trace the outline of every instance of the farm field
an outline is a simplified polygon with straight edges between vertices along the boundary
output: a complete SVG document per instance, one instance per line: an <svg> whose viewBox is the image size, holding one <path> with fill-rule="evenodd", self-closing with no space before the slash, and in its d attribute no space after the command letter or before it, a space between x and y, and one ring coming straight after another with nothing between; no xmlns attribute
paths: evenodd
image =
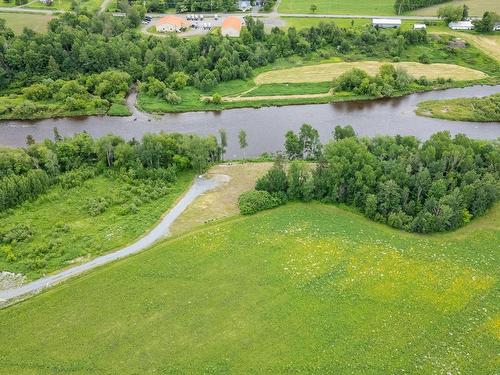
<svg viewBox="0 0 500 375"><path fill-rule="evenodd" d="M500 2L497 0L454 0L446 4L457 6L466 4L469 8L469 14L472 16L482 16L485 11L493 11L500 14ZM430 16L436 16L439 8L443 6L443 4L433 6L419 9L409 13L413 15Z"/></svg>
<svg viewBox="0 0 500 375"><path fill-rule="evenodd" d="M414 235L391 229L332 205L312 204L291 204L250 217L238 217L161 243L149 250L77 278L33 298L0 311L0 373L51 373L55 372L96 373L266 373L281 374L298 372L322 374L373 373L458 373L491 374L496 372L500 317L498 307L499 229L500 209L498 205L484 217L453 233L429 236Z"/></svg>
<svg viewBox="0 0 500 375"><path fill-rule="evenodd" d="M365 15L390 15L394 14L394 0L379 0L375 1L369 0L358 0L360 1L350 0L345 1L339 0L282 0L278 9L280 13L288 14L313 13L310 8L313 3L318 7L315 13L320 14L342 14Z"/></svg>
<svg viewBox="0 0 500 375"><path fill-rule="evenodd" d="M485 98L463 98L448 100L444 100L428 101L419 103L416 112L418 115L457 121L476 121L480 122L495 121L500 121L500 94L496 94Z"/></svg>
<svg viewBox="0 0 500 375"><path fill-rule="evenodd" d="M52 15L37 14L23 13L16 13L6 12L4 13L0 13L0 19L4 19L6 21L6 25L10 28L16 33L21 33L25 27L29 28L37 32L46 32L48 23L53 17Z"/></svg>
<svg viewBox="0 0 500 375"><path fill-rule="evenodd" d="M377 61L361 61L359 62L349 62L329 63L284 69L265 72L255 77L255 83L259 85L263 84L280 83L317 82L323 82L332 80L341 74L353 68L359 68L371 75L376 75L380 67L385 62ZM416 77L425 76L429 79L444 78L451 78L457 80L471 80L485 78L486 74L480 71L456 65L448 64L424 64L413 62L402 62L393 64L406 69L408 73Z"/></svg>
<svg viewBox="0 0 500 375"><path fill-rule="evenodd" d="M334 18L324 18L302 17L281 17L287 23L285 28L294 27L298 30L309 28L313 26L317 26L321 23L335 23L338 27L351 28L362 28L371 23L370 19L356 19Z"/></svg>
<svg viewBox="0 0 500 375"><path fill-rule="evenodd" d="M30 280L69 265L89 260L91 258L127 244L141 236L150 229L187 189L192 182L194 173L180 174L177 181L169 187L168 193L157 198L153 197L151 189L145 191L137 182L135 187L118 178L100 176L89 179L79 186L68 189L56 186L32 202L26 202L20 206L4 213L0 217L0 232L7 232L14 228L18 232L22 230L31 234L27 240L17 241L10 246L14 259L9 261L4 254L5 249L0 247L0 270L24 274ZM103 212L96 215L91 213L89 208L97 199L105 199L107 208Z"/></svg>

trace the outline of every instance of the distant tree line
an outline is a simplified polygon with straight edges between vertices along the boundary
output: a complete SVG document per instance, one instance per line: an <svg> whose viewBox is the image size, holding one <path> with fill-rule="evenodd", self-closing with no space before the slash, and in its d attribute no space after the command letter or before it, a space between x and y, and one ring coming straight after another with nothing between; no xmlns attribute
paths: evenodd
<svg viewBox="0 0 500 375"><path fill-rule="evenodd" d="M112 70L126 72L133 82L148 82L150 78L155 78L174 90L181 73L188 77L184 84L208 91L219 83L237 78L246 79L252 74L252 69L269 64L280 58L327 50L339 55L369 56L375 58L390 58L401 55L408 46L427 43L424 31L377 30L373 28L354 30L340 28L330 23L298 31L292 27L286 31L276 28L266 34L262 21L248 17L240 38L227 38L212 32L199 38L180 38L174 35L166 38L144 37L134 28L142 19L135 17L113 17L108 14L92 15L83 13L66 13L50 21L48 33L36 33L27 29L17 36L0 19L0 89L17 89L48 80L74 80L80 77Z"/></svg>
<svg viewBox="0 0 500 375"><path fill-rule="evenodd" d="M95 139L86 133L82 133L63 139L55 129L54 141L48 140L36 144L29 136L27 148L22 149L0 148L0 212L36 197L46 191L52 185L58 183L67 188L79 185L96 173L106 170L115 170L128 178L137 179L161 180L173 183L177 172L188 169L192 169L202 173L210 163L220 160L223 152L215 137L201 137L192 135L170 134L145 134L141 141L132 140L127 142L118 136L110 135Z"/></svg>
<svg viewBox="0 0 500 375"><path fill-rule="evenodd" d="M300 142L290 142L292 132L287 133L285 146L287 158L292 160L287 167L280 157L273 168L256 183L256 190L262 192L244 195L239 203L243 213L251 213L292 200L308 201L313 199L333 203L347 204L357 208L369 218L403 230L424 233L447 231L463 226L476 217L483 215L498 199L500 191L500 143L470 139L464 135L451 136L448 132L435 133L429 140L422 143L412 136L379 136L372 138L359 138L351 127L335 127L334 138L323 147L319 142L319 138L309 125L304 125L296 138ZM316 160L315 167L301 159ZM306 140L300 141L300 133L304 134ZM311 141L316 152L311 153Z"/></svg>
<svg viewBox="0 0 500 375"><path fill-rule="evenodd" d="M396 0L394 6L395 13L399 15L405 12L411 11L417 9L431 6L448 2L452 0Z"/></svg>

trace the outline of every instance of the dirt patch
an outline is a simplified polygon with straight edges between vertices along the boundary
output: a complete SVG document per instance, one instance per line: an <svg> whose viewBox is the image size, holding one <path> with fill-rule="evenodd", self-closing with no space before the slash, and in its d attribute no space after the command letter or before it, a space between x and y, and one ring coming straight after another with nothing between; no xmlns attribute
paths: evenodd
<svg viewBox="0 0 500 375"><path fill-rule="evenodd" d="M253 101L267 100L270 99L291 99L312 98L316 98L327 97L333 94L332 90L330 90L326 93L316 94L304 94L282 95L258 96L252 96L244 97L240 96L234 97L224 97L222 101L226 102Z"/></svg>
<svg viewBox="0 0 500 375"><path fill-rule="evenodd" d="M372 75L376 75L381 65L385 64L388 62L372 61L362 61L358 62L347 62L329 63L278 70L269 71L258 75L255 79L256 85L275 83L325 82L332 80L348 70L355 68L361 69ZM487 75L480 71L452 64L424 64L413 62L392 63L393 65L406 69L414 77L426 76L429 79L446 78L450 78L458 80L469 80L485 78Z"/></svg>
<svg viewBox="0 0 500 375"><path fill-rule="evenodd" d="M272 165L272 163L245 163L241 164L224 164L212 167L206 174L207 178L213 177L221 180L221 185L217 188L200 195L176 220L172 225L170 231L173 235L184 233L204 224L210 222L239 214L239 210L237 204L237 199L242 192L252 189L255 185L256 180L263 175Z"/></svg>
<svg viewBox="0 0 500 375"><path fill-rule="evenodd" d="M0 272L0 290L5 290L21 286L22 285L26 282L26 279L24 275L5 271L1 271L3 272Z"/></svg>

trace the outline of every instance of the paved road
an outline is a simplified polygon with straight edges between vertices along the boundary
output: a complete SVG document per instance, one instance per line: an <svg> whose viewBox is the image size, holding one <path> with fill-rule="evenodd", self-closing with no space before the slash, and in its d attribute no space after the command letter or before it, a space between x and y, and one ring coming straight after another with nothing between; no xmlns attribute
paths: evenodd
<svg viewBox="0 0 500 375"><path fill-rule="evenodd" d="M72 277L83 273L87 271L145 249L149 247L158 240L166 236L172 223L189 205L193 200L201 194L218 186L221 181L215 177L208 179L201 177L197 177L189 190L183 197L161 220L149 233L132 244L114 252L100 256L86 263L72 267L55 274L39 279L16 288L5 290L0 290L0 306L4 305L10 302L29 295L37 293L44 289L52 286Z"/></svg>
<svg viewBox="0 0 500 375"><path fill-rule="evenodd" d="M28 13L49 14L55 14L64 13L65 11L46 9L33 9L29 8L13 7L0 7L0 12L4 12L23 13Z"/></svg>
<svg viewBox="0 0 500 375"><path fill-rule="evenodd" d="M410 20L420 20L424 19L431 20L439 20L439 18L435 16L397 16L393 15L387 16L359 15L337 14L313 14L309 13L299 14L279 13L276 7L272 12L268 13L251 12L247 13L200 13L205 15L205 17L211 18L214 14L218 14L222 17L233 16L241 16L250 15L261 18L279 20L280 17L294 17L317 18L348 18L361 19L384 18ZM66 11L44 9L33 9L17 7L0 7L0 12L16 12L51 14L62 13ZM99 12L104 12L112 0L106 0L101 4ZM148 16L155 17L162 17L172 13L147 13ZM113 12L113 16L123 17L126 14L119 12Z"/></svg>

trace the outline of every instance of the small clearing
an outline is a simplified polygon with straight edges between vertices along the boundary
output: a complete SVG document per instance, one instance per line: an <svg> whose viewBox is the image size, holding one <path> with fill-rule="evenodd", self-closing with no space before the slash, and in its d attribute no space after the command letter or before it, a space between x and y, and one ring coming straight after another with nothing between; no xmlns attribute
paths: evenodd
<svg viewBox="0 0 500 375"><path fill-rule="evenodd" d="M347 62L329 63L291 68L287 69L269 71L259 74L255 79L256 85L275 83L321 82L329 81L334 79L343 73L354 68L362 69L371 75L376 75L380 67L388 62L372 61L361 61L359 62ZM392 63L397 67L402 67L415 77L425 76L429 79L448 78L459 80L471 80L484 78L488 76L480 71L452 64L423 64L415 62Z"/></svg>
<svg viewBox="0 0 500 375"><path fill-rule="evenodd" d="M223 164L212 167L206 174L207 178L216 178L223 181L218 187L199 196L176 220L172 225L170 232L174 235L187 232L203 224L239 214L237 202L239 195L243 192L252 189L255 185L256 180L266 173L273 163L264 162L262 163Z"/></svg>

